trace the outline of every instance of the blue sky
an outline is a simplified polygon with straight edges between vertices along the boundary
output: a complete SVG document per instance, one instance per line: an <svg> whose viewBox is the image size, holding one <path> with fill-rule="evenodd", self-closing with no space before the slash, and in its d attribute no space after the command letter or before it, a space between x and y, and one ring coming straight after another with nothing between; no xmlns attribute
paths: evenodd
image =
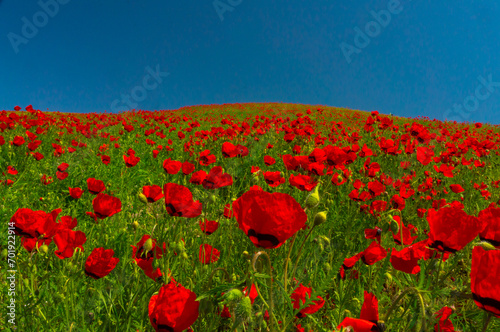
<svg viewBox="0 0 500 332"><path fill-rule="evenodd" d="M426 116L431 118L500 124L500 6L496 1L441 3L427 0L319 1L204 0L190 1L138 0L104 1L48 0L34 1L2 0L0 6L0 109L12 110L15 105L24 107L31 103L35 109L68 112L87 112L120 111L132 108L150 110L176 109L188 105L248 102L281 102L337 106L409 117Z"/></svg>

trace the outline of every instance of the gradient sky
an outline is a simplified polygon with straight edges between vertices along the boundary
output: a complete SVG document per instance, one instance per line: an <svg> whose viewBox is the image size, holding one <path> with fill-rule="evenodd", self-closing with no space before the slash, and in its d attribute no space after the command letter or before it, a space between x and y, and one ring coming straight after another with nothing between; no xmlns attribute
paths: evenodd
<svg viewBox="0 0 500 332"><path fill-rule="evenodd" d="M24 107L31 103L35 109L66 112L97 112L125 110L132 104L136 109L153 110L175 109L189 105L252 102L280 102L336 106L410 117L427 116L431 118L500 124L500 6L496 0L441 2L428 0L318 1L288 0L284 1L242 0L141 1L133 0L82 1L70 0L0 0L0 109L12 110L15 105ZM381 15L382 24L374 23L374 14L381 12L389 15Z"/></svg>

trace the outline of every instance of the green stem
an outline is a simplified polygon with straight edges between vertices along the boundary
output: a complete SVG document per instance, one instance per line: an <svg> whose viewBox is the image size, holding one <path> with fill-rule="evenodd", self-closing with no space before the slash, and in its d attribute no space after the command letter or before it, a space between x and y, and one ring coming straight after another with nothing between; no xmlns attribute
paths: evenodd
<svg viewBox="0 0 500 332"><path fill-rule="evenodd" d="M488 312L484 320L482 331L482 332L486 332L487 330L487 328L492 317L492 314Z"/></svg>
<svg viewBox="0 0 500 332"><path fill-rule="evenodd" d="M255 265L259 257L263 255L267 258L268 264L269 275L270 279L269 284L269 313L273 318L273 320L271 320L271 331L274 331L274 324L276 320L276 324L278 327L276 316L275 318L274 311L274 305L272 288L273 284L272 277L272 270L271 261L269 255L264 251L258 251L254 256L252 260L252 266L254 271L258 271ZM257 286L255 282L256 288L258 291L258 286ZM262 299L262 297L259 292L259 294L260 295Z"/></svg>
<svg viewBox="0 0 500 332"><path fill-rule="evenodd" d="M287 286L288 282L287 278L288 272L288 267L290 259L291 252L298 232L297 231L294 235L294 236L290 245L286 261L284 275L284 286L285 292L287 295Z"/></svg>
<svg viewBox="0 0 500 332"><path fill-rule="evenodd" d="M298 262L300 258L304 245L308 238L311 234L315 226L312 226L309 232L304 239L299 250L299 251L296 262L295 263L294 268L292 272L292 275L290 279L293 280L298 264Z"/></svg>

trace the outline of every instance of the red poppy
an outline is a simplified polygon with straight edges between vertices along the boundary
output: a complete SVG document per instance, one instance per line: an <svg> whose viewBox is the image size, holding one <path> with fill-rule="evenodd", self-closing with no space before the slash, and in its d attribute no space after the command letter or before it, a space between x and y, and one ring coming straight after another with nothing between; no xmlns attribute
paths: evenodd
<svg viewBox="0 0 500 332"><path fill-rule="evenodd" d="M110 156L106 155L101 155L101 159L102 163L106 164L104 165L109 165L110 161Z"/></svg>
<svg viewBox="0 0 500 332"><path fill-rule="evenodd" d="M435 314L438 319L439 317L439 322L435 324L434 328L435 332L455 332L455 330L453 324L449 318L452 315L453 311L450 307L445 306L437 312Z"/></svg>
<svg viewBox="0 0 500 332"><path fill-rule="evenodd" d="M193 201L192 192L186 187L173 183L168 183L164 185L165 204L167 212L172 216L179 216L189 218L194 218L200 215L202 210L202 204L198 201Z"/></svg>
<svg viewBox="0 0 500 332"><path fill-rule="evenodd" d="M103 192L106 188L104 183L102 180L98 180L94 178L88 178L87 181L88 191L93 194L96 195Z"/></svg>
<svg viewBox="0 0 500 332"><path fill-rule="evenodd" d="M202 184L205 189L215 189L226 186L229 186L233 184L233 180L230 174L225 173L224 174L221 166L214 166L210 171L205 179L203 180Z"/></svg>
<svg viewBox="0 0 500 332"><path fill-rule="evenodd" d="M64 172L56 171L56 176L58 179L59 180L63 180L67 178L69 174L66 172Z"/></svg>
<svg viewBox="0 0 500 332"><path fill-rule="evenodd" d="M382 331L386 328L379 326L378 318L379 320L378 307L378 301L374 294L364 291L364 301L361 310L359 319L347 317L337 326L337 330L341 329L342 327L346 328L351 327L356 332L377 332Z"/></svg>
<svg viewBox="0 0 500 332"><path fill-rule="evenodd" d="M201 185L207 176L208 175L205 170L200 170L198 171L193 173L189 182L194 184Z"/></svg>
<svg viewBox="0 0 500 332"><path fill-rule="evenodd" d="M275 171L277 172L264 172L263 175L265 180L268 185L272 187L276 187L284 183L286 180L285 178L281 176L281 172L279 171Z"/></svg>
<svg viewBox="0 0 500 332"><path fill-rule="evenodd" d="M165 171L166 172L173 175L178 173L182 166L182 164L180 161L172 160L170 159L172 158L169 158L163 161L163 167Z"/></svg>
<svg viewBox="0 0 500 332"><path fill-rule="evenodd" d="M119 198L115 197L105 194L100 193L93 199L93 203L92 201L95 216L99 218L99 219L103 219L107 217L110 217L115 214L121 211L122 204Z"/></svg>
<svg viewBox="0 0 500 332"><path fill-rule="evenodd" d="M187 175L193 172L195 168L195 165L187 161L185 162L183 162L181 168L184 175Z"/></svg>
<svg viewBox="0 0 500 332"><path fill-rule="evenodd" d="M85 263L85 274L95 279L99 279L104 277L107 275L115 268L119 261L120 258L114 257L114 249L109 249L105 250L104 248L100 247L94 249L87 259Z"/></svg>
<svg viewBox="0 0 500 332"><path fill-rule="evenodd" d="M450 189L455 193L460 193L465 191L463 187L461 185L457 184L452 184L451 186L450 184Z"/></svg>
<svg viewBox="0 0 500 332"><path fill-rule="evenodd" d="M208 244L202 244L201 246L200 244L199 257L199 261L203 264L209 264L218 261L220 254L219 250L215 248Z"/></svg>
<svg viewBox="0 0 500 332"><path fill-rule="evenodd" d="M195 293L174 282L170 282L169 284L163 285L158 294L151 297L148 307L149 318L152 326L158 332L180 332L185 330L197 320L199 313L199 302L195 301L197 297Z"/></svg>
<svg viewBox="0 0 500 332"><path fill-rule="evenodd" d="M75 199L79 199L82 195L84 191L80 188L74 188L68 187L70 196Z"/></svg>
<svg viewBox="0 0 500 332"><path fill-rule="evenodd" d="M306 300L306 295L309 299L311 296L312 288L306 287L304 285L300 284L298 288L295 289L291 296L293 307L295 309L299 309L305 304ZM321 296L317 296L317 300L313 301L313 303L308 306L300 311L297 315L298 318L302 318L306 315L315 313L324 306L325 302Z"/></svg>
<svg viewBox="0 0 500 332"><path fill-rule="evenodd" d="M430 148L426 147L418 147L417 150L417 160L423 165L428 165L432 160L433 155L434 157L434 150Z"/></svg>
<svg viewBox="0 0 500 332"><path fill-rule="evenodd" d="M15 136L13 142L10 144L13 144L15 146L19 146L25 143L25 141L23 137L21 136Z"/></svg>
<svg viewBox="0 0 500 332"><path fill-rule="evenodd" d="M398 252L394 247L392 250L390 261L393 267L397 270L410 274L418 274L420 271L420 267L418 264L419 259L421 258L415 250L415 249L410 246L405 248Z"/></svg>
<svg viewBox="0 0 500 332"><path fill-rule="evenodd" d="M148 202L152 203L157 201L164 197L164 195L161 187L157 185L154 185L150 186L144 186L143 189L143 193L146 197Z"/></svg>
<svg viewBox="0 0 500 332"><path fill-rule="evenodd" d="M364 230L365 238L368 239L375 239L380 245L381 240L381 236L382 230L378 227L373 228L375 229L366 229Z"/></svg>
<svg viewBox="0 0 500 332"><path fill-rule="evenodd" d="M379 244L375 241L373 241L364 251L360 253L360 257L363 262L367 265L372 265L379 261L383 259L387 256L387 251Z"/></svg>
<svg viewBox="0 0 500 332"><path fill-rule="evenodd" d="M479 236L482 241L486 241L490 243L495 247L500 248L500 208L496 208L492 206L479 212L478 218L484 222L486 226L482 232L480 232Z"/></svg>
<svg viewBox="0 0 500 332"><path fill-rule="evenodd" d="M13 224L15 235L22 236L28 238L37 238L45 234L51 234L56 226L57 225L54 220L57 215L57 210L55 210L51 213L47 213L43 211L34 211L28 208L19 208L10 219L10 223Z"/></svg>
<svg viewBox="0 0 500 332"><path fill-rule="evenodd" d="M143 271L146 275L154 281L160 280L162 274L159 267L154 271L153 264L154 260L162 257L163 253L166 252L166 246L165 241L162 246L158 245L156 240L151 238L149 235L145 234L137 244L137 246L131 245L133 250L132 257L136 263Z"/></svg>
<svg viewBox="0 0 500 332"><path fill-rule="evenodd" d="M249 296L250 300L251 300L251 304L253 304L255 300L258 296L258 293L256 288L254 284L252 284L250 288L250 292L248 292L248 287L245 287L242 291L242 292L245 296Z"/></svg>
<svg viewBox="0 0 500 332"><path fill-rule="evenodd" d="M299 175L295 176L291 173L289 180L290 185L291 185L302 191L311 191L316 186L318 182L313 178L309 176L305 175Z"/></svg>
<svg viewBox="0 0 500 332"><path fill-rule="evenodd" d="M275 164L276 160L273 157L269 156L265 155L267 156L264 156L264 162L267 166L271 166L271 165Z"/></svg>
<svg viewBox="0 0 500 332"><path fill-rule="evenodd" d="M58 248L55 252L56 256L62 259L72 257L76 248L80 248L83 253L84 250L83 245L87 239L85 233L80 231L75 231L67 229L62 229L57 232L53 237L54 241Z"/></svg>
<svg viewBox="0 0 500 332"><path fill-rule="evenodd" d="M455 207L444 207L436 211L431 208L428 212L427 220L430 228L429 235L430 242L429 247L434 248L442 252L446 252L453 253L464 248L469 243L482 231L485 225L483 221L473 216L467 215L462 209Z"/></svg>
<svg viewBox="0 0 500 332"><path fill-rule="evenodd" d="M58 171L62 172L66 171L66 170L69 166L70 165L66 163L62 163L58 166L57 170L58 168Z"/></svg>
<svg viewBox="0 0 500 332"><path fill-rule="evenodd" d="M239 153L239 152L233 144L229 142L224 142L222 145L222 154L224 157L225 158L231 158L236 157Z"/></svg>
<svg viewBox="0 0 500 332"><path fill-rule="evenodd" d="M307 216L301 206L294 198L287 194L281 193L269 193L264 191L254 190L250 190L238 198L232 205L234 213L240 229L242 229L256 247L271 248L277 248L283 244L286 240L292 236L299 230L304 227L307 220Z"/></svg>
<svg viewBox="0 0 500 332"><path fill-rule="evenodd" d="M219 227L219 223L216 221L210 221L206 219L204 220L206 221L199 220L199 222L200 228L202 232L208 235L210 235L215 232L218 228Z"/></svg>
<svg viewBox="0 0 500 332"><path fill-rule="evenodd" d="M213 155L210 154L210 150L205 150L200 153L199 161L201 166L207 166L211 164L216 162L216 158L215 155L211 154Z"/></svg>
<svg viewBox="0 0 500 332"><path fill-rule="evenodd" d="M476 305L482 309L487 311L500 318L500 250L492 250L486 251L481 247L477 246L472 249L471 281L471 288L474 301Z"/></svg>
<svg viewBox="0 0 500 332"><path fill-rule="evenodd" d="M234 215L233 211L232 210L232 205L228 203L228 204L225 205L223 213L224 217L228 219L232 218Z"/></svg>
<svg viewBox="0 0 500 332"><path fill-rule="evenodd" d="M403 241L402 241L404 245L409 245L418 237L417 233L418 229L414 226L412 224L408 224L408 226L405 226L403 222L401 221L400 216L393 216L393 218L398 224L399 229L396 233L391 230L391 231L393 235L394 242L399 245L401 245L401 234L403 237Z"/></svg>
<svg viewBox="0 0 500 332"><path fill-rule="evenodd" d="M135 156L135 154L133 154L128 156L124 155L123 154L123 158L127 168L129 168L137 165L137 164L140 160L140 158Z"/></svg>

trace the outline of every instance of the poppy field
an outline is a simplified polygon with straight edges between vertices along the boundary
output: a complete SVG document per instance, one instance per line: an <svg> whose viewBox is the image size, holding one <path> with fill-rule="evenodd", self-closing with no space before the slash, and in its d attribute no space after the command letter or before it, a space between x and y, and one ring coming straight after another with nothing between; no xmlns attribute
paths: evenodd
<svg viewBox="0 0 500 332"><path fill-rule="evenodd" d="M0 187L1 251L0 327L19 331L257 331L500 331L500 129L489 124L445 122L423 118L407 118L331 107L273 103L196 106L169 111L133 111L115 114L42 112L31 106L0 112Z"/></svg>

